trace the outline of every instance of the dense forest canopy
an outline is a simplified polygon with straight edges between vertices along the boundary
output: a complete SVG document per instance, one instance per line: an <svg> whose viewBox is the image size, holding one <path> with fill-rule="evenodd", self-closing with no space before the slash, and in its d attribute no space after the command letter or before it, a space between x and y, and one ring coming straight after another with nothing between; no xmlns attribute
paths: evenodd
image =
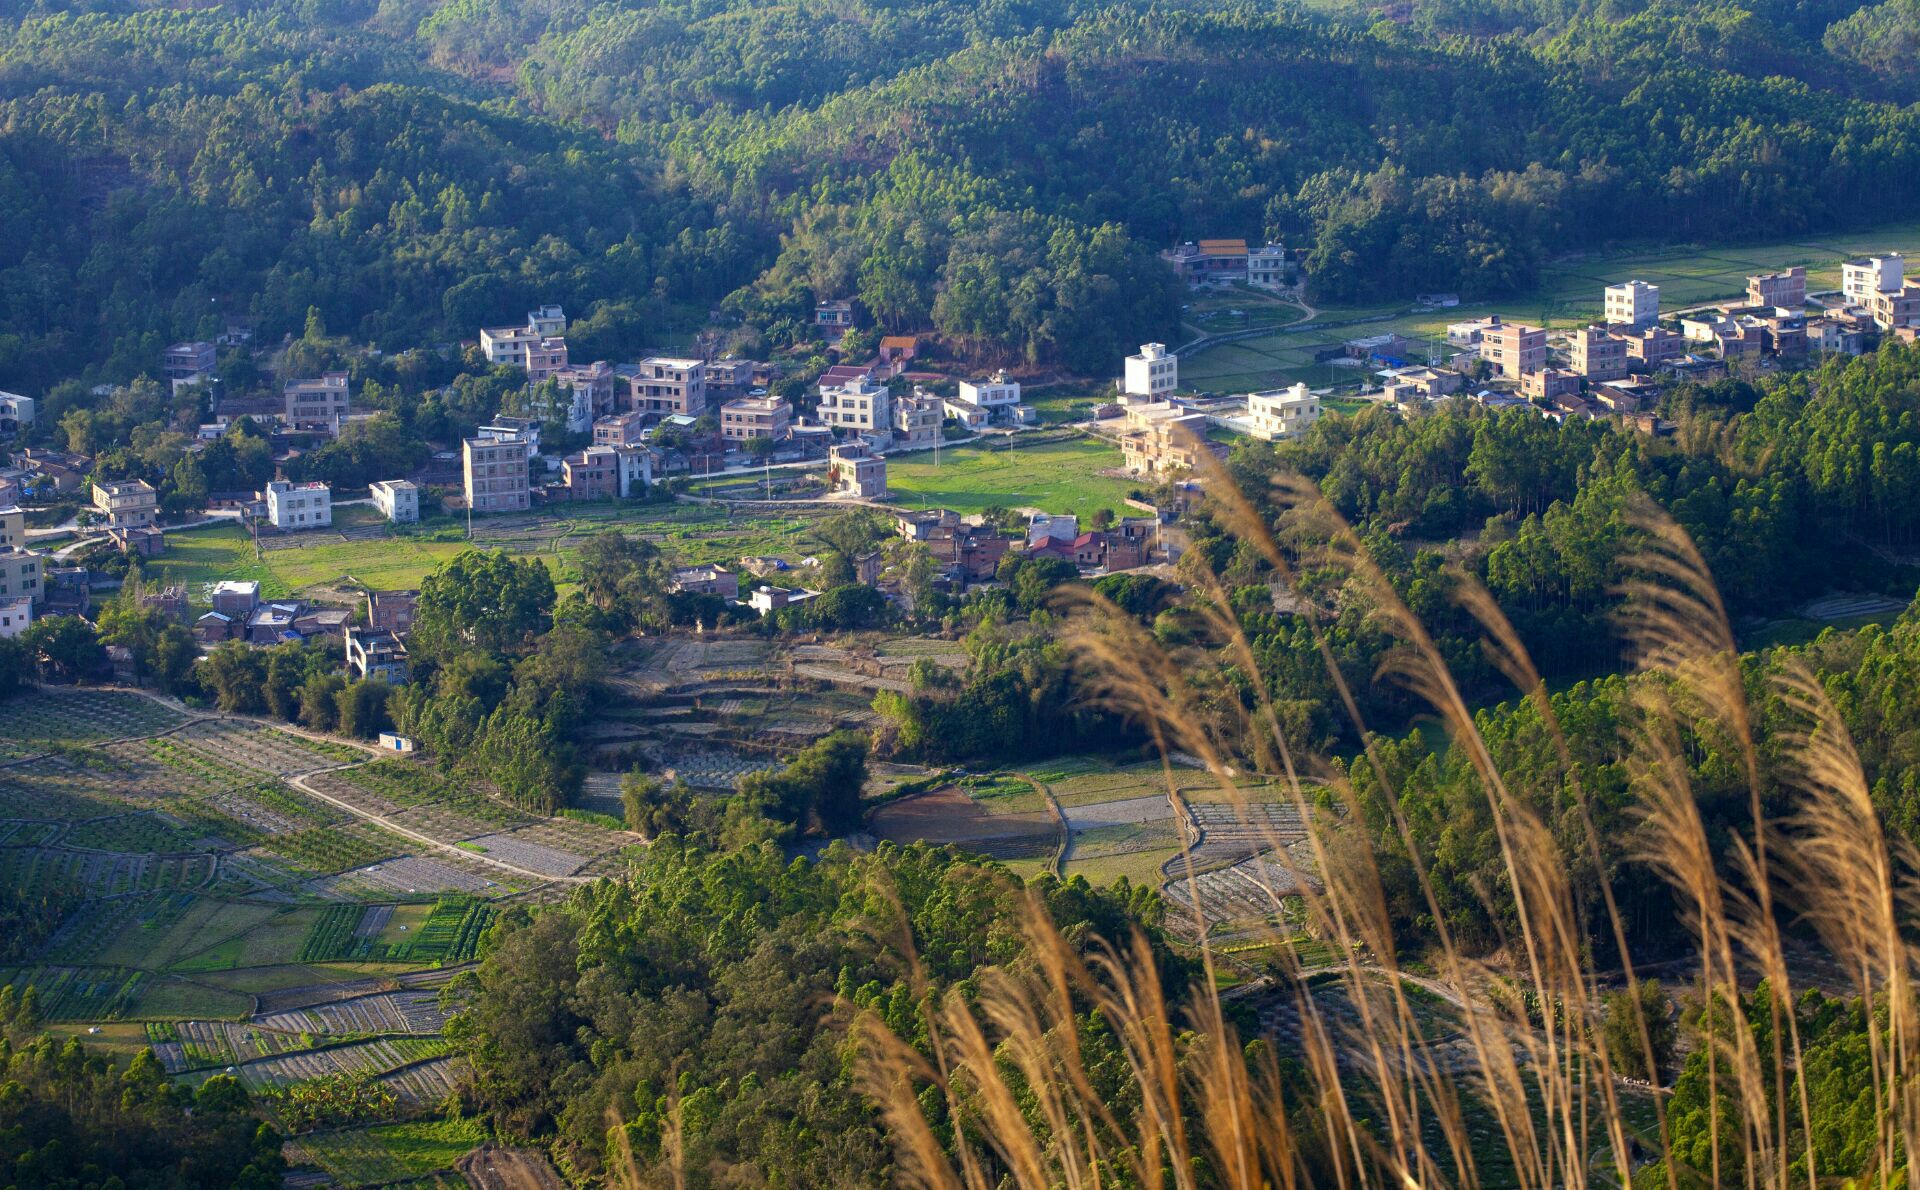
<svg viewBox="0 0 1920 1190"><path fill-rule="evenodd" d="M336 334L388 348L451 342L545 300L596 320L595 350L618 356L703 321L714 307L779 336L803 325L815 298L854 296L881 327L937 330L979 358L1043 360L1100 373L1124 345L1172 334L1178 296L1155 251L1199 235L1277 237L1309 251L1313 286L1329 300L1371 300L1433 286L1485 296L1525 290L1548 255L1615 239L1723 240L1898 218L1920 203L1920 128L1911 1L1420 4L1408 24L1379 23L1365 6L1308 9L1199 2L1173 8L1060 2L778 4L467 0L199 4L0 3L0 381L19 391L78 375L118 381L154 367L160 346L247 319L266 343L299 333L312 306Z"/></svg>

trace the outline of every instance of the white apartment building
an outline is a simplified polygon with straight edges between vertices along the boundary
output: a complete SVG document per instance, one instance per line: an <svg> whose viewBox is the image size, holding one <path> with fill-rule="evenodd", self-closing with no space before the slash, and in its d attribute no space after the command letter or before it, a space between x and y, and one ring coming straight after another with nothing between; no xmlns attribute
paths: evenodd
<svg viewBox="0 0 1920 1190"><path fill-rule="evenodd" d="M463 441L464 494L470 510L480 513L524 511L530 507L530 462L534 448L532 443L523 437L506 436L495 438L472 438Z"/></svg>
<svg viewBox="0 0 1920 1190"><path fill-rule="evenodd" d="M556 337L563 336L568 326L568 321L561 305L545 304L527 313L527 329L542 337Z"/></svg>
<svg viewBox="0 0 1920 1190"><path fill-rule="evenodd" d="M1607 324L1639 327L1650 325L1658 320L1660 307L1659 286L1636 280L1607 286L1604 291L1604 317Z"/></svg>
<svg viewBox="0 0 1920 1190"><path fill-rule="evenodd" d="M0 638L12 638L20 636L31 626L33 618L33 604L31 598L15 597L0 602Z"/></svg>
<svg viewBox="0 0 1920 1190"><path fill-rule="evenodd" d="M1281 244L1269 243L1261 248L1249 251L1247 259L1248 284L1252 287L1267 290L1278 290L1286 287L1288 270L1286 250Z"/></svg>
<svg viewBox="0 0 1920 1190"><path fill-rule="evenodd" d="M13 393L0 391L0 431L15 432L33 422L35 418L36 403L33 398Z"/></svg>
<svg viewBox="0 0 1920 1190"><path fill-rule="evenodd" d="M416 523L419 519L419 493L416 485L405 479L376 481L370 487L370 494L377 509L392 523Z"/></svg>
<svg viewBox="0 0 1920 1190"><path fill-rule="evenodd" d="M1164 344L1151 343L1142 345L1138 353L1126 357L1123 390L1125 394L1153 400L1160 400L1172 395L1178 385L1178 358L1167 350Z"/></svg>
<svg viewBox="0 0 1920 1190"><path fill-rule="evenodd" d="M1901 290L1904 282L1904 257L1898 252L1844 261L1842 265L1842 291L1849 305L1867 305L1874 294Z"/></svg>
<svg viewBox="0 0 1920 1190"><path fill-rule="evenodd" d="M1320 398L1309 391L1305 383L1298 383L1288 388L1251 393L1248 397L1248 408L1254 436L1267 442L1294 437L1304 432L1320 418L1322 410Z"/></svg>
<svg viewBox="0 0 1920 1190"><path fill-rule="evenodd" d="M268 520L276 528L286 531L304 530L331 526L331 489L324 483L314 482L295 484L285 481L274 481L267 484L265 491Z"/></svg>
<svg viewBox="0 0 1920 1190"><path fill-rule="evenodd" d="M987 380L962 380L958 386L958 397L988 411L991 416L994 411L1020 405L1022 398L1022 390L1019 382L1009 380L1005 371L1000 370Z"/></svg>
<svg viewBox="0 0 1920 1190"><path fill-rule="evenodd" d="M888 388L863 377L854 379L835 387L823 390L818 408L819 420L826 426L856 431L887 433L891 425L891 400Z"/></svg>

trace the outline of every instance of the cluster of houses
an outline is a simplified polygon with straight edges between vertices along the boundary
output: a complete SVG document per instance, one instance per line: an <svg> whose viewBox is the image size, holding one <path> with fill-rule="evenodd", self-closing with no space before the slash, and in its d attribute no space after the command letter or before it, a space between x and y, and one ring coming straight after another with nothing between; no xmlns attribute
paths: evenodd
<svg viewBox="0 0 1920 1190"><path fill-rule="evenodd" d="M935 582L955 591L994 580L1003 559L1010 555L1063 560L1089 576L1130 570L1173 559L1161 537L1162 520L1158 514L1119 518L1104 528L1082 528L1079 518L1071 514L1033 514L1023 534L1012 534L977 517L968 519L949 509L897 510L890 521L898 538L927 547L938 568ZM741 559L737 568L713 563L674 570L670 583L673 591L714 596L764 617L779 609L815 597L819 592L805 588L796 577L818 561L805 558L797 569L779 558L751 557ZM851 560L856 580L896 599L904 597L899 585L886 577L880 550Z"/></svg>
<svg viewBox="0 0 1920 1190"><path fill-rule="evenodd" d="M228 580L212 584L208 593L209 610L191 622L194 639L208 648L233 640L263 646L318 639L336 641L343 647L347 672L357 679L377 678L392 684L404 684L410 677L405 640L411 629L418 598L416 591L368 591L365 600L365 623L356 623L352 609L313 605L301 600L262 600L257 581ZM141 595L141 602L183 622L190 613L185 589L174 586Z"/></svg>
<svg viewBox="0 0 1920 1190"><path fill-rule="evenodd" d="M1250 248L1247 240L1227 238L1190 241L1161 253L1162 258L1189 287L1238 284L1269 291L1287 288L1300 276L1299 259L1279 243L1270 242L1259 248Z"/></svg>

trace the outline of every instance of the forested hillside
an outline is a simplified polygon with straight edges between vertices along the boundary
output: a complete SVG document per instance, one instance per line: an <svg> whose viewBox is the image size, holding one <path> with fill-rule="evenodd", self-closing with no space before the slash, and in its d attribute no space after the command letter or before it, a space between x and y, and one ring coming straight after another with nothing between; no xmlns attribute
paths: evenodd
<svg viewBox="0 0 1920 1190"><path fill-rule="evenodd" d="M1369 300L1433 286L1484 296L1525 290L1550 254L1620 239L1733 240L1910 216L1920 204L1920 116L1913 113L1912 4L1769 3L1419 5L1411 24L1374 23L1372 14L1197 2L1166 8L1059 3L656 4L486 0L198 4L12 2L0 14L0 375L26 389L91 368L111 380L151 367L158 346L250 317L265 336L299 333L311 304L335 333L391 348L453 339L547 299L610 329L608 349L638 349L719 304L779 340L797 333L816 297L855 295L882 327L938 330L981 357L1022 357L1104 372L1121 345L1172 334L1178 297L1155 251L1198 235L1275 236L1309 251L1313 287L1328 300Z"/></svg>

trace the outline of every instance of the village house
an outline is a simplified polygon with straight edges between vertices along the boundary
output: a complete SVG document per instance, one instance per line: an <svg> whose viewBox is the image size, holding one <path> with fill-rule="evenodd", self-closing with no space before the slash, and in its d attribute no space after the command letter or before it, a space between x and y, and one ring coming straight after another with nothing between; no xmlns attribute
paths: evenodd
<svg viewBox="0 0 1920 1190"><path fill-rule="evenodd" d="M1465 379L1457 372L1426 367L1401 370L1383 386L1383 398L1396 406L1434 401L1458 392Z"/></svg>
<svg viewBox="0 0 1920 1190"><path fill-rule="evenodd" d="M149 558L160 555L166 549L165 534L158 526L149 525L108 530L108 538L116 548L129 557Z"/></svg>
<svg viewBox="0 0 1920 1190"><path fill-rule="evenodd" d="M13 638L24 634L31 626L33 619L33 604L31 599L17 597L0 602L0 638Z"/></svg>
<svg viewBox="0 0 1920 1190"><path fill-rule="evenodd" d="M823 390L817 410L818 419L827 426L847 431L887 433L892 425L890 392L887 387L862 377Z"/></svg>
<svg viewBox="0 0 1920 1190"><path fill-rule="evenodd" d="M1120 443L1125 467L1134 474L1160 476L1175 472L1197 470L1207 457L1222 458L1228 450L1224 444L1209 442L1206 437L1209 421L1205 415L1189 414L1156 420L1142 428L1123 435Z"/></svg>
<svg viewBox="0 0 1920 1190"><path fill-rule="evenodd" d="M1602 381L1622 378L1628 374L1627 340L1602 327L1590 325L1572 332L1569 338L1570 367L1573 372L1591 381Z"/></svg>
<svg viewBox="0 0 1920 1190"><path fill-rule="evenodd" d="M1902 254L1895 252L1881 255L1851 259L1842 262L1842 293L1848 304L1865 307L1872 296L1879 293L1900 291L1904 284L1904 260Z"/></svg>
<svg viewBox="0 0 1920 1190"><path fill-rule="evenodd" d="M1517 380L1528 373L1538 371L1545 367L1548 349L1544 330L1517 323L1502 323L1484 330L1479 345L1480 357L1490 363L1498 375L1506 379Z"/></svg>
<svg viewBox="0 0 1920 1190"><path fill-rule="evenodd" d="M419 487L405 479L374 481L369 489L373 504L390 523L417 523L420 518Z"/></svg>
<svg viewBox="0 0 1920 1190"><path fill-rule="evenodd" d="M892 446L901 449L920 449L930 447L942 440L944 413L944 401L916 386L911 396L892 398Z"/></svg>
<svg viewBox="0 0 1920 1190"><path fill-rule="evenodd" d="M14 434L35 421L36 403L33 398L0 390L0 433Z"/></svg>
<svg viewBox="0 0 1920 1190"><path fill-rule="evenodd" d="M1164 344L1148 343L1141 346L1138 352L1125 358L1122 392L1128 396L1148 400L1161 400L1172 395L1178 386L1178 357L1168 352Z"/></svg>
<svg viewBox="0 0 1920 1190"><path fill-rule="evenodd" d="M788 436L792 414L791 405L784 398L765 396L742 398L726 403L721 409L721 432L726 441L740 443L760 438L777 442Z"/></svg>
<svg viewBox="0 0 1920 1190"><path fill-rule="evenodd" d="M844 300L823 300L816 303L814 314L814 327L830 342L836 341L855 326L855 317L851 302Z"/></svg>
<svg viewBox="0 0 1920 1190"><path fill-rule="evenodd" d="M521 367L529 373L530 380L537 382L568 366L566 342L563 337L567 324L563 309L556 305L545 305L528 313L526 324L515 327L482 328L479 333L480 348L490 364Z"/></svg>
<svg viewBox="0 0 1920 1190"><path fill-rule="evenodd" d="M212 342L194 341L177 343L166 348L162 354L162 369L168 380L190 380L195 377L212 374L217 365L216 346Z"/></svg>
<svg viewBox="0 0 1920 1190"><path fill-rule="evenodd" d="M639 447L645 440L646 416L638 412L627 412L600 418L593 425L593 440L595 445L622 448Z"/></svg>
<svg viewBox="0 0 1920 1190"><path fill-rule="evenodd" d="M418 592L414 590L383 591L369 590L366 596L367 621L371 628L403 636L410 632L418 605Z"/></svg>
<svg viewBox="0 0 1920 1190"><path fill-rule="evenodd" d="M674 357L649 357L634 365L624 365L616 370L626 387L626 406L630 411L660 415L684 415L698 417L709 411L709 403L706 365L702 360Z"/></svg>
<svg viewBox="0 0 1920 1190"><path fill-rule="evenodd" d="M1796 266L1783 271L1754 275L1747 278L1746 298L1751 305L1799 312L1806 306L1807 282L1805 267Z"/></svg>
<svg viewBox="0 0 1920 1190"><path fill-rule="evenodd" d="M144 480L137 479L95 484L93 492L93 506L104 519L109 529L122 529L154 524L158 513L158 498L156 490Z"/></svg>
<svg viewBox="0 0 1920 1190"><path fill-rule="evenodd" d="M259 605L259 582L252 580L226 580L215 583L211 589L209 599L213 611L243 620Z"/></svg>
<svg viewBox="0 0 1920 1190"><path fill-rule="evenodd" d="M1685 337L1663 327L1653 326L1621 336L1625 344L1629 370L1635 372L1649 372L1657 370L1668 361L1679 358L1686 353Z"/></svg>
<svg viewBox="0 0 1920 1190"><path fill-rule="evenodd" d="M986 379L961 381L958 386L957 400L975 408L986 419L980 424L1022 422L1026 411L1022 403L1022 389L1019 382L1011 380L1003 369ZM950 410L954 402L949 400L948 405Z"/></svg>
<svg viewBox="0 0 1920 1190"><path fill-rule="evenodd" d="M1465 348L1478 348L1483 341L1486 333L1502 325L1502 318L1496 314L1481 318L1452 323L1446 327L1446 337L1449 345Z"/></svg>
<svg viewBox="0 0 1920 1190"><path fill-rule="evenodd" d="M0 550L0 598L25 598L37 605L45 601L46 589L43 580L43 559L41 555L15 547Z"/></svg>
<svg viewBox="0 0 1920 1190"><path fill-rule="evenodd" d="M185 586L171 585L156 591L152 590L141 593L138 604L144 609L151 609L176 622L184 623L189 613L189 604Z"/></svg>
<svg viewBox="0 0 1920 1190"><path fill-rule="evenodd" d="M25 517L24 511L17 505L8 505L0 508L0 548L25 548L27 544Z"/></svg>
<svg viewBox="0 0 1920 1190"><path fill-rule="evenodd" d="M403 685L409 681L410 674L406 646L394 633L371 628L363 629L348 625L343 632L346 669L355 677L362 680L380 679L391 685Z"/></svg>
<svg viewBox="0 0 1920 1190"><path fill-rule="evenodd" d="M885 458L875 452L865 440L857 438L832 446L829 455L829 486L832 491L870 500L885 499L888 495Z"/></svg>
<svg viewBox="0 0 1920 1190"><path fill-rule="evenodd" d="M520 435L494 438L470 438L463 441L463 481L465 501L470 510L477 513L526 511L531 503L530 462L533 452L533 444Z"/></svg>
<svg viewBox="0 0 1920 1190"><path fill-rule="evenodd" d="M1298 383L1288 388L1249 393L1247 401L1253 436L1264 441L1276 441L1301 435L1317 421L1322 411L1320 398L1308 390L1304 383Z"/></svg>
<svg viewBox="0 0 1920 1190"><path fill-rule="evenodd" d="M585 365L573 364L552 375L551 379L572 397L571 408L583 412L577 432L585 432L594 419L614 412L620 383L624 378L617 374L612 364L602 360Z"/></svg>
<svg viewBox="0 0 1920 1190"><path fill-rule="evenodd" d="M891 367L896 375L917 355L918 337L911 335L890 335L881 337L878 348L878 360L882 365Z"/></svg>
<svg viewBox="0 0 1920 1190"><path fill-rule="evenodd" d="M1253 288L1270 291L1283 289L1288 286L1292 272L1287 252L1283 245L1271 242L1258 249L1250 250L1247 255L1247 283Z"/></svg>
<svg viewBox="0 0 1920 1190"><path fill-rule="evenodd" d="M1245 239L1203 239L1197 242L1189 241L1161 254L1188 286L1248 282L1249 249Z"/></svg>
<svg viewBox="0 0 1920 1190"><path fill-rule="evenodd" d="M1660 287L1636 279L1627 282L1607 286L1604 291L1604 321L1611 326L1638 329L1651 325L1658 320L1660 307Z"/></svg>
<svg viewBox="0 0 1920 1190"><path fill-rule="evenodd" d="M350 404L349 376L343 372L332 372L317 378L289 379L283 384L284 420L287 428L294 431L321 432L336 437L348 415Z"/></svg>
<svg viewBox="0 0 1920 1190"><path fill-rule="evenodd" d="M726 567L715 564L682 568L674 570L669 583L671 590L680 593L715 595L727 600L737 600L739 592L738 576Z"/></svg>
<svg viewBox="0 0 1920 1190"><path fill-rule="evenodd" d="M1580 376L1573 371L1557 368L1545 368L1525 373L1521 377L1521 393L1530 399L1552 401L1566 394L1578 394L1580 387Z"/></svg>
<svg viewBox="0 0 1920 1190"><path fill-rule="evenodd" d="M563 462L563 482L572 501L587 501L614 499L619 493L620 484L618 452L610 447L590 447L565 458Z"/></svg>
<svg viewBox="0 0 1920 1190"><path fill-rule="evenodd" d="M267 484L264 492L268 522L281 531L298 531L332 526L332 494L327 484L316 482L295 484L285 481L274 481Z"/></svg>

